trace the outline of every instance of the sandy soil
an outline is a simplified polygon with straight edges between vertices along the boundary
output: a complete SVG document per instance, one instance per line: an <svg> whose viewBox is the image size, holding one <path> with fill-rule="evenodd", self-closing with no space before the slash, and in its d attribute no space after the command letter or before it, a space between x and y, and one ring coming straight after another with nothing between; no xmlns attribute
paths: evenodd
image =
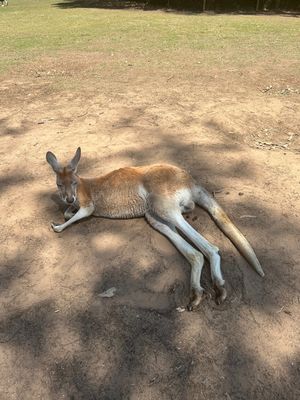
<svg viewBox="0 0 300 400"><path fill-rule="evenodd" d="M86 56L78 69L78 58L62 54L57 60L45 59L1 78L0 150L1 249L0 292L0 399L55 399L148 400L152 399L209 400L300 399L299 319L300 195L299 81L287 75L266 77L258 66L243 77L237 70L228 71L191 69L186 76L180 70L170 74L139 70L130 64L126 70L110 76L110 69L104 69L101 76L90 76L95 55ZM174 163L188 169L198 181L215 193L216 197L255 248L266 274L263 280L257 275L202 210L196 209L188 218L193 226L221 249L223 270L228 290L228 299L221 307L215 304L207 265L201 281L213 298L205 300L197 311L179 313L176 308L187 304L189 276L189 265L164 237L150 228L143 219L122 221L91 218L77 224L60 234L54 234L49 223L63 221L62 209L56 195L54 175L45 160L45 152L50 149L62 160L68 160L80 144L83 154L79 172L82 176L95 176L125 165L139 165L162 161ZM117 287L115 298L103 299L98 294L111 287Z"/></svg>

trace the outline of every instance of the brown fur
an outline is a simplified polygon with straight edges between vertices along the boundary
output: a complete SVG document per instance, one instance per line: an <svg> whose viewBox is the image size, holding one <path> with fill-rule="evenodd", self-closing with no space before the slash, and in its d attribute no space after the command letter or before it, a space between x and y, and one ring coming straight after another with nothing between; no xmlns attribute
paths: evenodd
<svg viewBox="0 0 300 400"><path fill-rule="evenodd" d="M228 236L258 273L262 276L265 276L259 262L252 248L246 239L230 220L226 214L206 190L194 182L193 178L185 171L175 166L167 164L158 164L139 167L127 167L116 170L97 178L81 178L76 173L81 154L80 148L78 148L74 157L66 167L61 167L53 153L48 152L46 157L56 174L58 187L62 198L69 206L64 215L67 220L64 224L59 225L51 224L55 232L60 232L76 221L91 215L113 218L131 218L145 216L151 225L169 238L190 263L192 268L191 277L191 296L190 309L198 305L202 299L203 289L200 283L201 272L203 265L203 256L196 247L210 260L212 277L218 293L218 302L224 301L226 297L225 281L222 276L218 248L207 241L185 221L181 214L192 210L196 203L208 211L222 231ZM178 234L177 228L196 246L193 247ZM75 209L79 210L74 214Z"/></svg>
<svg viewBox="0 0 300 400"><path fill-rule="evenodd" d="M146 203L139 193L142 188L149 193L154 193L157 195L169 197L174 195L179 189L192 187L192 178L183 170L177 167L166 164L160 164L140 167L127 167L116 170L98 178L91 179L78 177L78 186L77 193L80 206L86 206L92 202L95 206L94 215L115 218L129 218L143 216L146 210ZM70 176L65 181L70 181Z"/></svg>

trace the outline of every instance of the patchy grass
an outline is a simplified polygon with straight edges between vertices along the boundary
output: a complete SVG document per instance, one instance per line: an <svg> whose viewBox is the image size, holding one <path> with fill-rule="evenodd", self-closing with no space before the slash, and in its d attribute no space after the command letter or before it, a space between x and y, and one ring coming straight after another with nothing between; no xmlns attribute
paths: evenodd
<svg viewBox="0 0 300 400"><path fill-rule="evenodd" d="M125 52L133 54L136 63L144 64L147 57L147 62L155 63L163 61L168 66L173 63L179 66L186 57L202 64L209 65L217 62L222 65L246 66L250 63L259 62L267 57L270 63L283 59L295 66L300 58L299 45L300 41L299 28L299 21L295 18L275 16L197 15L189 15L160 12L144 12L140 10L113 10L93 8L76 8L64 9L59 7L56 0L16 0L8 6L1 8L2 34L5 39L1 41L0 48L1 53L0 70L7 70L17 63L23 63L46 54L55 57L57 51L63 50L96 51L119 54Z"/></svg>

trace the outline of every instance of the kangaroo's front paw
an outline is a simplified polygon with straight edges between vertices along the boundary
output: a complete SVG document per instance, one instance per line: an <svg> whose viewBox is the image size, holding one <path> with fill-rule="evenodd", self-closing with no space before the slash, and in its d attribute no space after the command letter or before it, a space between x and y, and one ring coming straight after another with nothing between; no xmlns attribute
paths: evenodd
<svg viewBox="0 0 300 400"><path fill-rule="evenodd" d="M76 209L72 206L70 206L64 213L64 217L66 221L70 219L75 215L76 211Z"/></svg>
<svg viewBox="0 0 300 400"><path fill-rule="evenodd" d="M58 232L56 233L62 232L63 228L61 227L62 226L54 223L51 223L51 226L54 232Z"/></svg>
<svg viewBox="0 0 300 400"><path fill-rule="evenodd" d="M67 221L73 217L74 215L75 214L70 212L66 212L65 211L64 216L65 221Z"/></svg>

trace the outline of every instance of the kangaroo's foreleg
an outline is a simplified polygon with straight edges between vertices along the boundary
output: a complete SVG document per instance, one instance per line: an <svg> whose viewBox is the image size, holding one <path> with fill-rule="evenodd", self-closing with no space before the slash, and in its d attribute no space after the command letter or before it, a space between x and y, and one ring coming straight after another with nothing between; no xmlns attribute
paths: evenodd
<svg viewBox="0 0 300 400"><path fill-rule="evenodd" d="M158 217L153 214L154 213L147 212L145 216L149 223L157 230L169 238L170 240L181 253L189 262L191 265L190 294L190 302L188 306L188 310L191 310L195 307L200 303L203 296L204 290L201 286L200 282L201 274L204 262L204 258L202 254L195 249L180 236L172 226L169 226L168 223L162 220Z"/></svg>
<svg viewBox="0 0 300 400"><path fill-rule="evenodd" d="M77 221L87 217L91 215L94 211L94 205L91 204L91 205L85 207L81 207L77 212L77 213L72 216L69 220L64 223L60 225L57 225L53 223L51 225L54 231L58 233L61 232L70 225Z"/></svg>

